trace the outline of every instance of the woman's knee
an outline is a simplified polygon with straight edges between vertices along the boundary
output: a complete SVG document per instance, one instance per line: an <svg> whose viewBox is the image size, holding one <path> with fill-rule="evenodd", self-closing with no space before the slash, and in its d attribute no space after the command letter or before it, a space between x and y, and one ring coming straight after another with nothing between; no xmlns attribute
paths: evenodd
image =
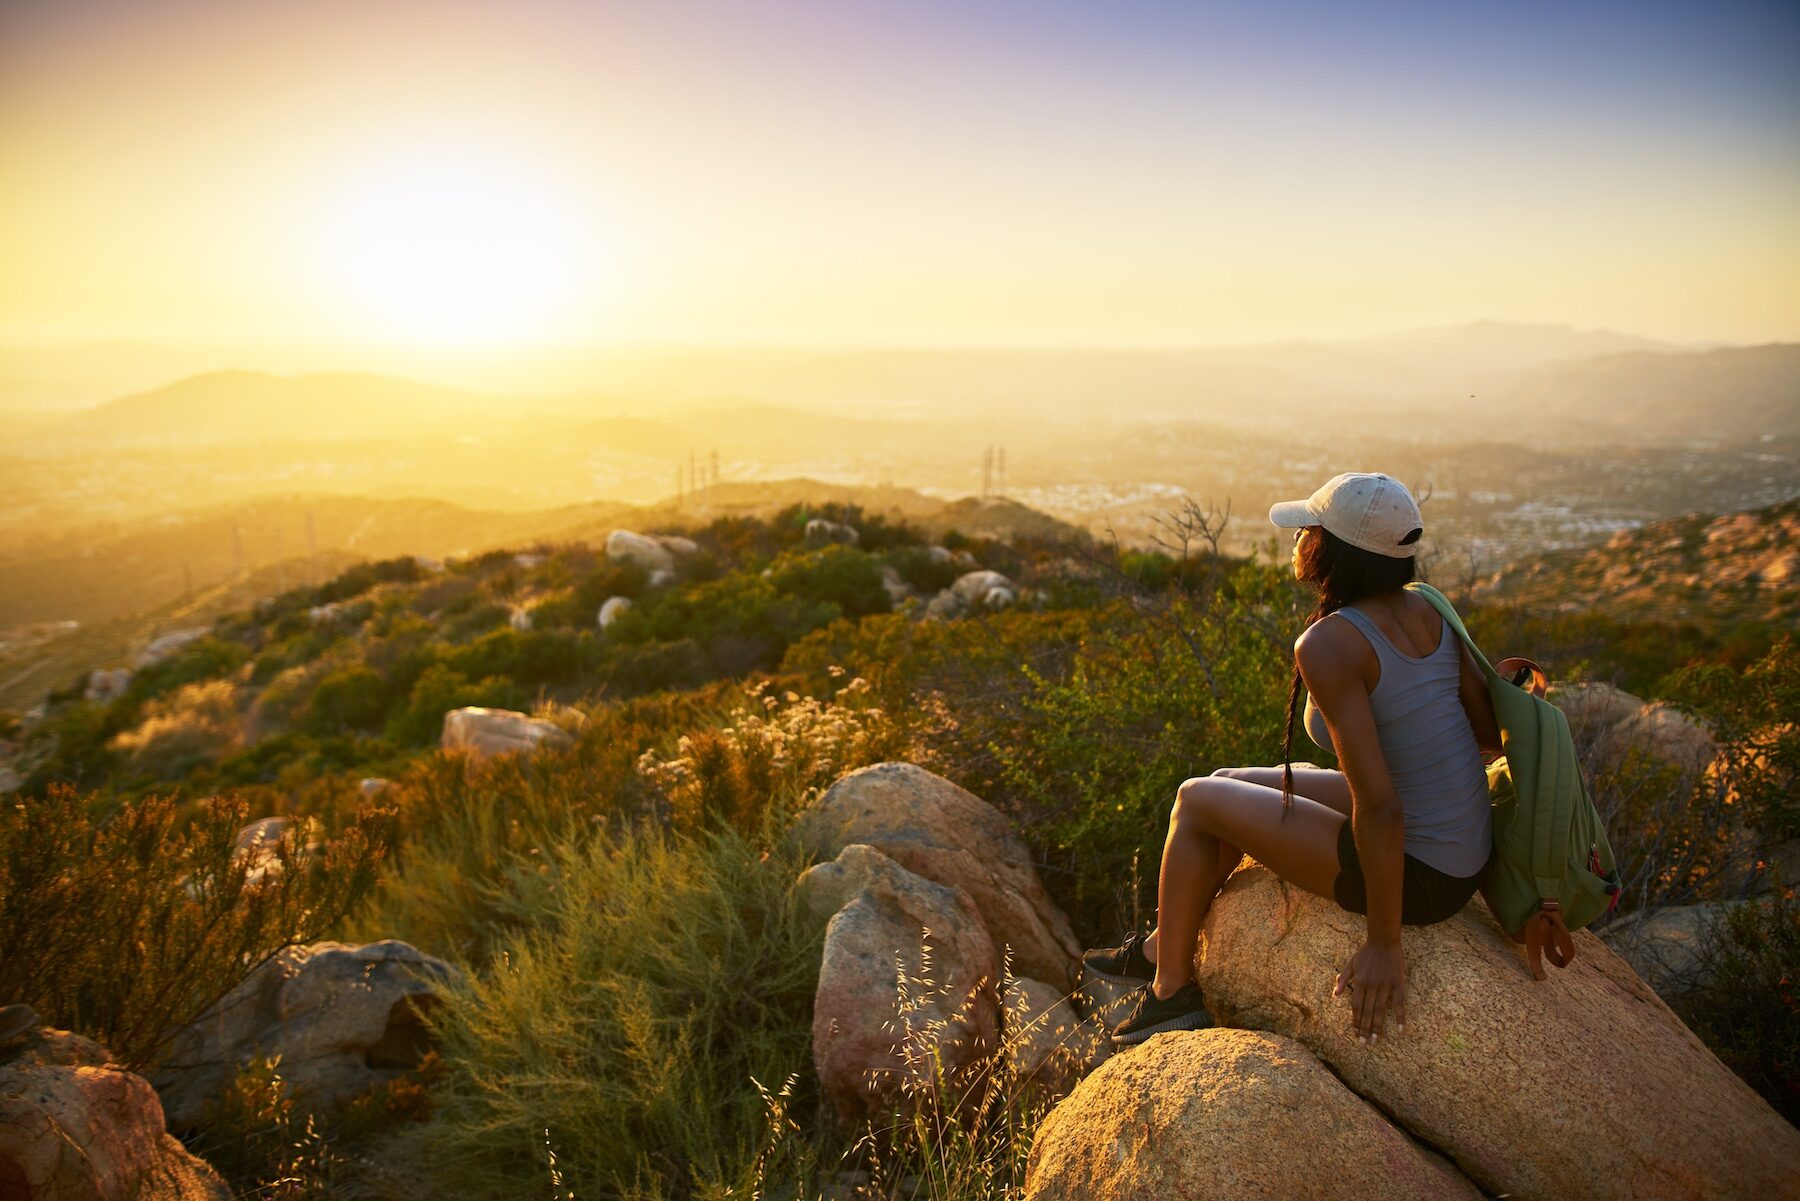
<svg viewBox="0 0 1800 1201"><path fill-rule="evenodd" d="M1196 822L1200 820L1216 794L1216 781L1222 778L1215 772L1212 776L1188 778L1178 787L1176 799L1171 815L1171 821Z"/></svg>

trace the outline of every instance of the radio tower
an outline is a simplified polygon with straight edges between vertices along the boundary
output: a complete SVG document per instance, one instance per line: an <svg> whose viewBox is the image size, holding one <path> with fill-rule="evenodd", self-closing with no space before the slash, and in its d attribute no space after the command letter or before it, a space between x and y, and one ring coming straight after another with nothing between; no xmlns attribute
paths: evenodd
<svg viewBox="0 0 1800 1201"><path fill-rule="evenodd" d="M996 494L1001 497L1006 496L1006 481L1005 450L1003 444L997 448L996 472L997 476Z"/></svg>

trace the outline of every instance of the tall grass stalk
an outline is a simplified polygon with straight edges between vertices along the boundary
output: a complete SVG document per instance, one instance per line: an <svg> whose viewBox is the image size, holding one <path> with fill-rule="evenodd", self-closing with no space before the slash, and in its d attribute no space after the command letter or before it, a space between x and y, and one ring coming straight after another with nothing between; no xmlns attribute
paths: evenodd
<svg viewBox="0 0 1800 1201"><path fill-rule="evenodd" d="M510 1198L537 1191L551 1178L546 1146L555 1146L556 1194L585 1198L678 1195L740 1179L761 1153L766 1112L752 1081L810 1076L810 1018L822 933L792 887L807 857L781 839L762 840L725 826L698 834L669 836L641 827L616 836L571 836L549 847L537 925L517 936L493 970L453 998L441 1023L445 1059L454 1066L430 1123L395 1136L379 1173L394 1194ZM762 833L780 829L780 815L772 814Z"/></svg>

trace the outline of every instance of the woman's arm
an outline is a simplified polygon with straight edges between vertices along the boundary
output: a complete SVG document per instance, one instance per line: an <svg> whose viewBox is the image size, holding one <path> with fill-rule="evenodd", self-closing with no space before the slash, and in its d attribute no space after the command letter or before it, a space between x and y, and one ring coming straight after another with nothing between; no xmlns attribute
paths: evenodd
<svg viewBox="0 0 1800 1201"><path fill-rule="evenodd" d="M1404 968L1400 941L1404 832L1403 812L1382 754L1369 696L1371 686L1364 670L1380 670L1367 643L1347 622L1320 622L1309 628L1296 644L1296 656L1303 680L1325 720L1352 796L1353 835L1364 870L1367 894L1367 941L1339 979L1338 991L1351 986L1359 1036L1372 1039L1381 1032L1389 1003L1395 1007L1398 1026L1404 1027Z"/></svg>
<svg viewBox="0 0 1800 1201"><path fill-rule="evenodd" d="M1459 697L1484 757L1491 760L1502 753L1502 740L1486 678L1467 645L1462 645L1460 658Z"/></svg>

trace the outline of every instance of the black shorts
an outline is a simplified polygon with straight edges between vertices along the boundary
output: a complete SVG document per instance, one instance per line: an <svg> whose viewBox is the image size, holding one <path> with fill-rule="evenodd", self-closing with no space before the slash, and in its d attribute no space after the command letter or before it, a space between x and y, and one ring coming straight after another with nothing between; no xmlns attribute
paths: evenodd
<svg viewBox="0 0 1800 1201"><path fill-rule="evenodd" d="M1486 869L1472 877L1461 878L1448 875L1407 854L1404 858L1401 919L1403 924L1419 926L1433 924L1450 918L1461 910L1478 889ZM1337 846L1340 870L1333 883L1334 898L1341 907L1353 913L1367 914L1366 882L1355 845L1352 822L1346 819L1340 830Z"/></svg>

